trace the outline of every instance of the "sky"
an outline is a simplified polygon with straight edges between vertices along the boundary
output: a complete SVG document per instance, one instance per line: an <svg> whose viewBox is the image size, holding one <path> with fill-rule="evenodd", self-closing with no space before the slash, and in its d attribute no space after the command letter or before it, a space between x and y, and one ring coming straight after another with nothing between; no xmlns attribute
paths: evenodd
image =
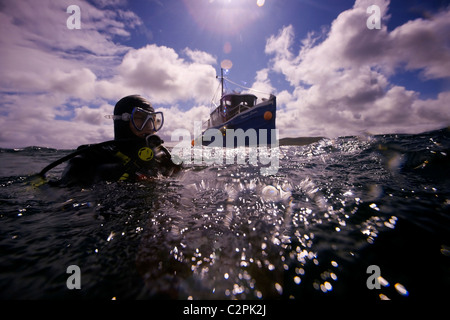
<svg viewBox="0 0 450 320"><path fill-rule="evenodd" d="M218 87L221 62L228 60L226 77L231 80L226 87L227 91L252 92L261 100L274 93L277 97L277 127L280 137L321 136L332 138L340 136L393 133L417 133L450 126L450 0L117 0L0 0L0 148L17 148L32 146L72 149L82 144L113 140L113 121L104 117L113 113L114 105L120 98L132 94L139 94L150 100L156 110L164 112L165 123L159 134L166 142L173 142L171 134L175 129L188 129L193 136L195 121L207 121L212 101ZM77 5L80 11L67 10ZM374 5L381 10L367 10Z"/></svg>

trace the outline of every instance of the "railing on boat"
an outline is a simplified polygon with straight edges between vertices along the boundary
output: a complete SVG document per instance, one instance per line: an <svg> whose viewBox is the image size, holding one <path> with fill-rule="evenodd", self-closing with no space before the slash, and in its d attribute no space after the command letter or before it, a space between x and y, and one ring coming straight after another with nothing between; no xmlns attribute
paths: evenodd
<svg viewBox="0 0 450 320"><path fill-rule="evenodd" d="M231 119L235 116L254 107L254 106L245 105L244 103L241 103L234 107L225 107L224 111L224 106L220 106L215 109L210 115L210 119L206 121L203 125L207 124L207 127L210 127L219 124L223 123Z"/></svg>

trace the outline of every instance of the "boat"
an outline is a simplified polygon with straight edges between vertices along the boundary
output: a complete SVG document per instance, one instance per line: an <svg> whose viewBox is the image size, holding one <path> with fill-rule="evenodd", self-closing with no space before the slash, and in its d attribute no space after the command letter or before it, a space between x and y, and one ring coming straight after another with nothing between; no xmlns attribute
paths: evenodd
<svg viewBox="0 0 450 320"><path fill-rule="evenodd" d="M224 78L223 73L223 68L221 68L221 97L218 105L213 103L214 107L208 120L202 124L205 129L202 133L202 140L201 144L205 146L217 146L230 147L234 148L240 146L257 146L270 145L273 139L277 139L276 134L276 96L271 93L269 99L263 99L258 103L258 99L255 95L248 93L224 93L224 80L235 83Z"/></svg>

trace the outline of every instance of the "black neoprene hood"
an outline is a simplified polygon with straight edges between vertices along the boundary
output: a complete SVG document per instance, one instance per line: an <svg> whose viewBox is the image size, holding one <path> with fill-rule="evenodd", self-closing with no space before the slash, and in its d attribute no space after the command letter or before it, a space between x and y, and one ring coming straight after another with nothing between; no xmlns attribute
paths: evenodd
<svg viewBox="0 0 450 320"><path fill-rule="evenodd" d="M154 109L149 101L139 95L131 95L125 97L121 99L116 103L114 111L114 115L122 115L123 113L127 113L131 114L132 110L136 107L140 107L141 108L149 111L154 112ZM114 123L114 140L129 139L141 139L132 133L130 128L129 121L115 120Z"/></svg>

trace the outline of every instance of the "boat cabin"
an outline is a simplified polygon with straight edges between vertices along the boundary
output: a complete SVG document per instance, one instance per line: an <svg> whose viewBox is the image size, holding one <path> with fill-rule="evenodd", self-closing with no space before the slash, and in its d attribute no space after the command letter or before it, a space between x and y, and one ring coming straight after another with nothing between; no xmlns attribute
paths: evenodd
<svg viewBox="0 0 450 320"><path fill-rule="evenodd" d="M210 118L210 126L214 126L219 125L231 119L238 114L247 110L255 106L256 105L257 97L251 94L227 94L222 97L220 105L211 113Z"/></svg>

